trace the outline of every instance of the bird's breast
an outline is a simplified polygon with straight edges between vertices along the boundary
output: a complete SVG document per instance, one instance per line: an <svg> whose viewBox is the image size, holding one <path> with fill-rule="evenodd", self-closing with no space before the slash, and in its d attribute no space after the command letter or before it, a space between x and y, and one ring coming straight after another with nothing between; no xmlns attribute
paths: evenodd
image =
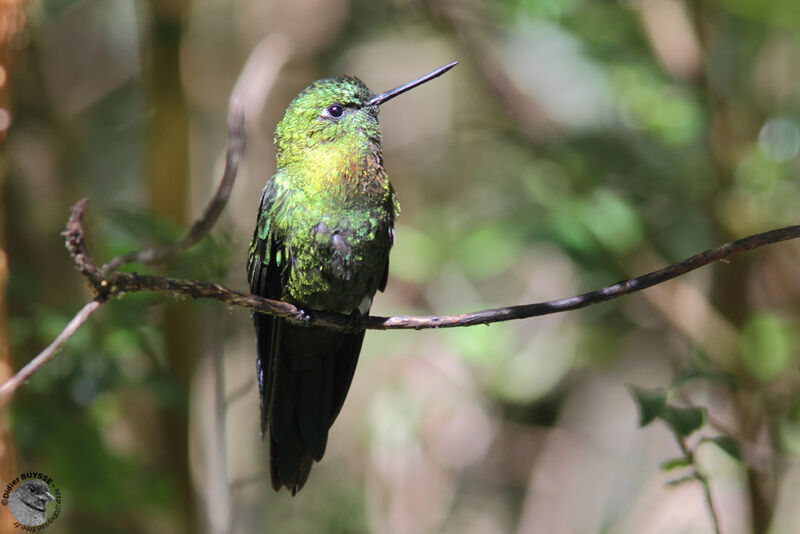
<svg viewBox="0 0 800 534"><path fill-rule="evenodd" d="M347 213L335 212L328 213L316 210L307 210L304 223L298 226L289 241L293 262L288 287L292 299L299 303L318 309L337 310L348 313L362 306L365 297L371 298L376 291L385 267L391 245L391 229L392 217L380 209L370 210L355 210Z"/></svg>

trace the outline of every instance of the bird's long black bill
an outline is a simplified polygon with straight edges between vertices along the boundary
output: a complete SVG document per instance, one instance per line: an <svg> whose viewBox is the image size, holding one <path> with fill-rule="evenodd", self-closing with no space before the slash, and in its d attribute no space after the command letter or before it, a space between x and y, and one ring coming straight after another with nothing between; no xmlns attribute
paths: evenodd
<svg viewBox="0 0 800 534"><path fill-rule="evenodd" d="M381 93L372 98L368 103L370 105L379 105L411 89L429 81L443 74L458 64L459 62L455 61L444 66L415 80Z"/></svg>

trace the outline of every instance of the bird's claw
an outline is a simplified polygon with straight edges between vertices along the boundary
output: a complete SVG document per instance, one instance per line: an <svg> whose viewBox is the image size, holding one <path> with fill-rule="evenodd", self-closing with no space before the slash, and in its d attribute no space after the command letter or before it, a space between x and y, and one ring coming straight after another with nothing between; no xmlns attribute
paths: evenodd
<svg viewBox="0 0 800 534"><path fill-rule="evenodd" d="M309 313L302 309L299 309L296 316L297 323L301 326L307 327L311 325L310 324L312 317Z"/></svg>

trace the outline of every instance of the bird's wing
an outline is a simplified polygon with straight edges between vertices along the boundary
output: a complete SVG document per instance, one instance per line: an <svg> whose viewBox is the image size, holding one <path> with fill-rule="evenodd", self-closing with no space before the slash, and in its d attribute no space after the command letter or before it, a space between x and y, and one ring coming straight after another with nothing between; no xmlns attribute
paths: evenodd
<svg viewBox="0 0 800 534"><path fill-rule="evenodd" d="M257 375L260 397L262 435L268 433L270 438L270 469L273 488L287 487L294 494L302 487L308 476L314 459L320 460L325 450L329 426L341 407L353 374L363 333L355 334L358 339L351 342L352 350L343 357L324 353L338 350L343 343L338 338L348 338L349 334L340 334L321 327L301 327L289 324L283 319L259 313L252 313L256 334L257 356ZM265 186L260 203L257 225L251 243L248 264L248 276L251 292L267 298L281 299L288 281L292 260L290 248L285 245L286 237L275 223L281 200L272 178Z"/></svg>
<svg viewBox="0 0 800 534"><path fill-rule="evenodd" d="M399 213L399 207L394 190L390 187L389 189L390 193L385 208L388 215L388 225L389 249L393 246L395 239L395 232L394 227L395 219ZM389 256L387 252L385 263L377 289L382 292L385 290L388 281L389 269Z"/></svg>
<svg viewBox="0 0 800 534"><path fill-rule="evenodd" d="M257 223L251 243L248 264L248 279L252 293L267 298L280 300L287 271L286 267L288 263L283 239L272 220L276 194L273 177L267 183L263 190L259 207ZM272 407L279 354L278 348L284 320L268 315L255 312L251 315L255 324L257 351L257 378L259 387L261 414L261 433L265 432Z"/></svg>

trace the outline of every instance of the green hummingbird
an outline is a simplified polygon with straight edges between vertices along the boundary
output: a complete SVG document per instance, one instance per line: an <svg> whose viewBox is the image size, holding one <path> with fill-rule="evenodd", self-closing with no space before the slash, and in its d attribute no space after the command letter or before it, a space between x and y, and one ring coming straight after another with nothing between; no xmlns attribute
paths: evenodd
<svg viewBox="0 0 800 534"><path fill-rule="evenodd" d="M356 77L330 77L313 82L293 99L276 128L274 140L278 169L265 186L261 196L256 225L249 249L248 278L252 294L285 301L307 310L321 310L361 316L368 314L376 291L385 289L388 275L389 254L394 238L394 221L400 207L383 165L380 129L377 118L379 105L448 71L458 63L453 62L413 81L376 95ZM352 380L365 331L346 331L314 326L306 327L264 314L254 312L262 435L269 433L271 485L277 492L283 485L294 495L304 486L314 461L320 461L325 452L329 430L340 411Z"/></svg>

